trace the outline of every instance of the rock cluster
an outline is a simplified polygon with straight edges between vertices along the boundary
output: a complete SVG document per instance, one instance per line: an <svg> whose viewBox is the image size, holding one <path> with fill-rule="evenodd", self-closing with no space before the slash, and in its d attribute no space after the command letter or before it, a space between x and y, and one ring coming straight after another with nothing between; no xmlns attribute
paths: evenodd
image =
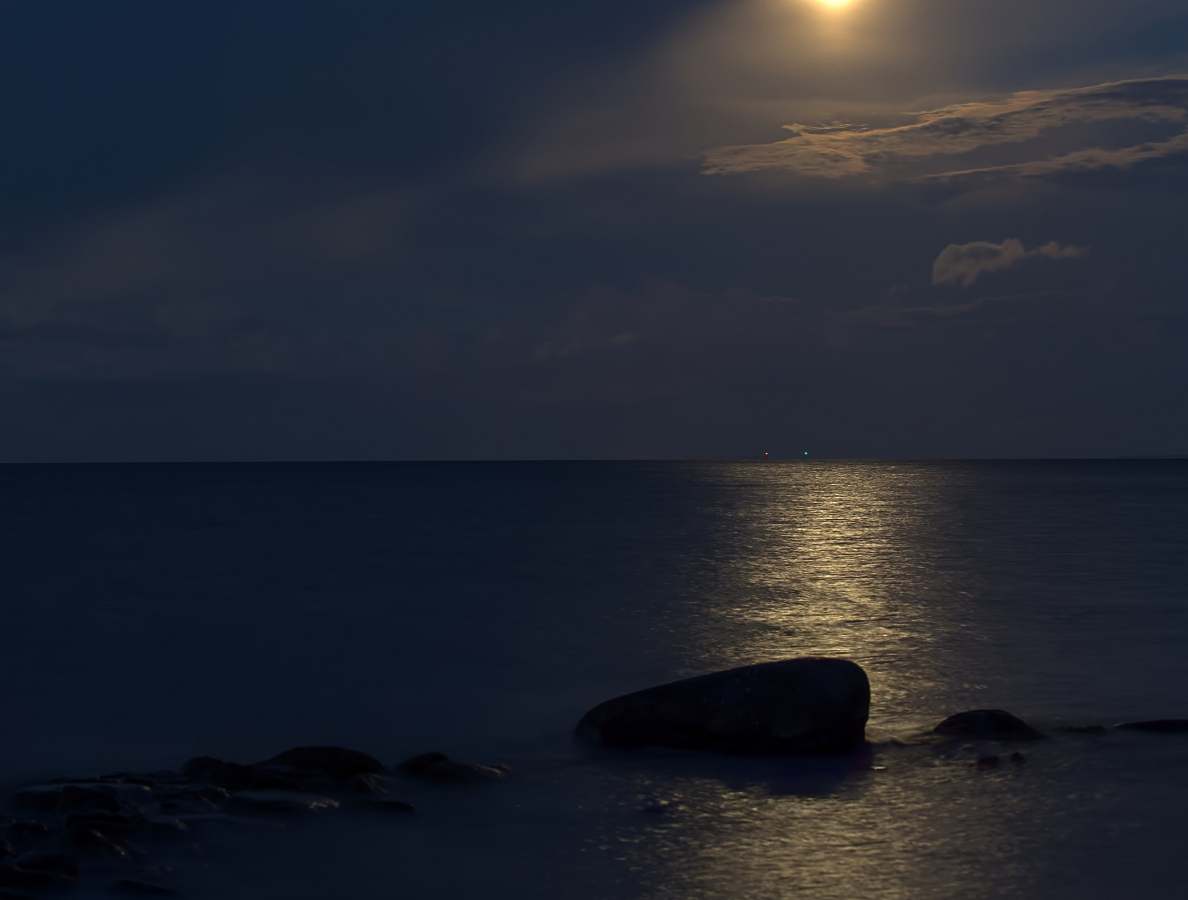
<svg viewBox="0 0 1188 900"><path fill-rule="evenodd" d="M113 893L166 896L179 894L159 883L169 875L169 866L153 863L150 849L166 844L184 853L201 854L201 846L193 840L201 829L236 823L248 824L252 818L282 819L314 815L342 809L408 814L416 809L397 796L407 778L457 782L503 778L507 768L458 763L439 753L420 754L390 769L366 753L337 747L298 747L259 763L246 765L207 757L192 758L177 771L113 774L95 777L60 779L19 789L7 799L13 815L0 816L0 900L23 898L52 888L69 886L93 876L116 877L108 886Z"/></svg>

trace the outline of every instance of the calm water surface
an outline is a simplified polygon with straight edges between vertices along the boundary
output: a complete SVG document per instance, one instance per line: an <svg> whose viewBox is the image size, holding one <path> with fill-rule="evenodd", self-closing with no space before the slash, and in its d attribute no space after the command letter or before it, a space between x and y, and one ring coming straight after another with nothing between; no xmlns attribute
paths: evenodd
<svg viewBox="0 0 1188 900"><path fill-rule="evenodd" d="M513 781L479 789L409 788L421 812L408 822L329 820L274 831L205 834L206 856L174 860L173 885L208 897L847 898L1110 897L1178 888L1188 790L1188 737L1061 735L1055 727L1188 715L1188 463L1176 461L1026 462L796 462L790 463L474 463L8 466L0 469L1 684L0 787L69 772L170 768L197 754L254 762L300 743L346 744L393 762L426 749L515 767ZM804 654L847 656L871 674L873 759L818 763L657 753L594 756L573 747L568 734L586 708L617 693L729 666ZM915 737L944 715L973 707L1004 707L1059 737L1024 749L1027 762L984 771L972 761L1001 747L924 745ZM669 804L662 815L642 811L656 800Z"/></svg>

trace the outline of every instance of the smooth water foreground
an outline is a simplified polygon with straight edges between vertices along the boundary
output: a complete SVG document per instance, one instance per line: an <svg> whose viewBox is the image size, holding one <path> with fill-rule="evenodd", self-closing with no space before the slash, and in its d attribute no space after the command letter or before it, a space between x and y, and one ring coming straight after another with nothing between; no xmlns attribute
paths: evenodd
<svg viewBox="0 0 1188 900"><path fill-rule="evenodd" d="M486 786L410 786L416 816L375 819L336 814L312 822L200 834L204 856L177 854L167 883L196 897L263 898L859 898L1107 897L1179 889L1188 795L1188 735L1061 734L1056 727L1188 715L1188 462L1104 462L472 463L7 466L0 469L0 575L2 579L0 789L62 774L171 768L202 753L248 763L300 744L336 744L364 750L390 763L432 748L468 761L511 764L514 778ZM692 674L800 654L847 656L871 675L873 759L802 761L656 752L596 755L572 746L569 733L587 707L618 694ZM921 744L914 737L948 714L973 707L1005 707L1055 737L1021 749L1027 762L986 769L974 760L1003 746Z"/></svg>

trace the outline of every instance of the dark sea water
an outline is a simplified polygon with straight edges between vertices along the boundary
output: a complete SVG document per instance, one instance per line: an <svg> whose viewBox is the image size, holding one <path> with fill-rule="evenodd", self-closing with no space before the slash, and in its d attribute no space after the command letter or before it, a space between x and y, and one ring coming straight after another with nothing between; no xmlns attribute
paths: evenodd
<svg viewBox="0 0 1188 900"><path fill-rule="evenodd" d="M1057 727L1188 716L1188 461L1004 462L438 463L70 465L0 467L0 788L64 774L171 768L198 754L251 763L301 744L341 744L392 762L434 748L462 760L512 765L514 777L492 785L409 787L416 816L361 820L342 814L284 827L203 834L204 856L172 859L171 884L195 897L262 898L936 898L1152 896L1182 891L1182 848L1188 837L1188 735L1068 734ZM800 655L839 655L859 662L871 676L873 760L837 764L655 752L598 756L571 744L572 725L595 702L652 684L737 665ZM918 736L946 714L975 707L1007 708L1055 738L1021 748L1027 762L988 769L973 762L1003 746L929 744Z"/></svg>

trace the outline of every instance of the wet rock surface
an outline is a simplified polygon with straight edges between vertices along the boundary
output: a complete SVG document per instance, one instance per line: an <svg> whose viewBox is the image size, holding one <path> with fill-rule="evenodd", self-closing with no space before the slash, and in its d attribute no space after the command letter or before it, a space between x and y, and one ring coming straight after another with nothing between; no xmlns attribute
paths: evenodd
<svg viewBox="0 0 1188 900"><path fill-rule="evenodd" d="M160 864L161 857L202 855L194 833L208 829L278 827L293 819L334 813L343 809L408 814L416 809L399 796L409 770L391 770L364 752L332 747L297 747L257 764L243 764L205 757L191 759L178 770L57 779L19 789L6 799L12 814L0 816L0 898L33 896L66 886L107 881L112 894L152 896L182 896L162 881L168 881L170 866ZM437 753L427 767L442 761L449 764L424 776L432 780L476 780L481 776L504 776L505 770L455 762Z"/></svg>
<svg viewBox="0 0 1188 900"><path fill-rule="evenodd" d="M737 753L772 754L813 754L845 752L863 744L870 699L869 680L860 666L847 660L827 658L799 658L746 666L661 685L609 700L589 710L576 727L576 736L587 743L608 748L639 748L652 746Z"/></svg>
<svg viewBox="0 0 1188 900"><path fill-rule="evenodd" d="M1162 719L1153 720L1126 722L1114 725L1115 729L1153 733L1171 734L1176 733L1188 733L1188 719Z"/></svg>
<svg viewBox="0 0 1188 900"><path fill-rule="evenodd" d="M445 783L459 783L493 781L504 778L508 773L507 767L489 766L454 761L444 754L434 751L412 757L398 764L397 768L401 771L426 780Z"/></svg>

